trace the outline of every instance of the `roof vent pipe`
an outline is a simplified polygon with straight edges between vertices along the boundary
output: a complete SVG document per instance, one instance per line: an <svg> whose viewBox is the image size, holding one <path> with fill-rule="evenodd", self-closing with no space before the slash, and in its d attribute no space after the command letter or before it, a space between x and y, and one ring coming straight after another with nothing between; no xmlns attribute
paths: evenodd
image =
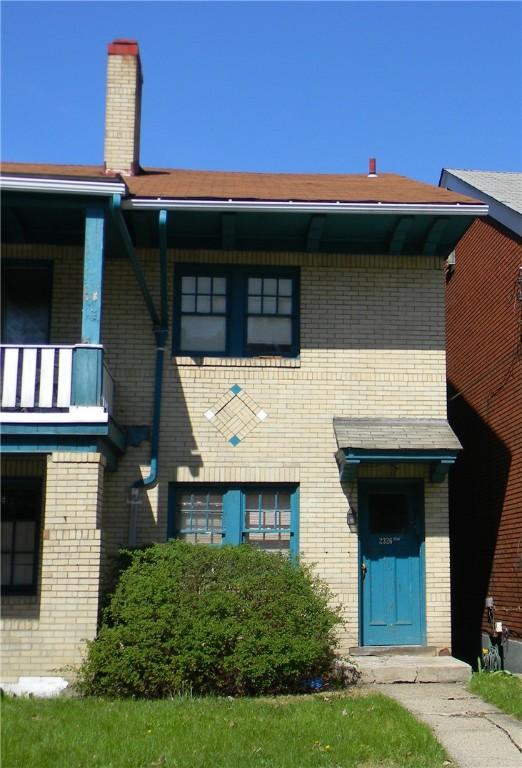
<svg viewBox="0 0 522 768"><path fill-rule="evenodd" d="M376 159L374 158L369 158L369 167L368 178L376 178L378 175L376 171Z"/></svg>

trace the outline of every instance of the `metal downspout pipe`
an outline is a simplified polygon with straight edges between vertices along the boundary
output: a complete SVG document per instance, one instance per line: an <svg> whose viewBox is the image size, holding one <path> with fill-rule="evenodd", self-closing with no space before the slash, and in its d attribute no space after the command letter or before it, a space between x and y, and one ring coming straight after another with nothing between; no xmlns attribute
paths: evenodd
<svg viewBox="0 0 522 768"><path fill-rule="evenodd" d="M168 311L167 304L168 300L167 277L167 211L161 209L159 216L160 266L160 293L161 309L160 313L161 325L154 330L156 347L153 411L153 415L151 435L151 447L150 470L149 475L134 482L131 488L129 536L129 547L136 547L137 531L137 525L140 488L147 488L153 485L157 480L159 461L159 447L163 372L165 348L168 335Z"/></svg>

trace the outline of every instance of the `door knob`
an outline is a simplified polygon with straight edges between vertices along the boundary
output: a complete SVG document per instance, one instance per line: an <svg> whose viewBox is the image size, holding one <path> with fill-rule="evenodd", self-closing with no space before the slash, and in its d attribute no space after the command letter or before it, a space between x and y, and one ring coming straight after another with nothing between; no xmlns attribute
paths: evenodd
<svg viewBox="0 0 522 768"><path fill-rule="evenodd" d="M363 562L361 565L361 569L363 580L365 577L368 569L366 564Z"/></svg>

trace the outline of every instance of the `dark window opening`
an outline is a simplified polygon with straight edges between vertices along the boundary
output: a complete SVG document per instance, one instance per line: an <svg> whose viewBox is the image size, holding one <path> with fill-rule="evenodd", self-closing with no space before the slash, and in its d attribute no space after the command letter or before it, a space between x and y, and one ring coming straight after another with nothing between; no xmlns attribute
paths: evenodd
<svg viewBox="0 0 522 768"><path fill-rule="evenodd" d="M27 344L49 344L50 333L52 270L52 266L48 262L34 262L30 263L3 265L2 274L2 343L22 345Z"/></svg>
<svg viewBox="0 0 522 768"><path fill-rule="evenodd" d="M382 493L384 494L369 494L369 529L371 534L396 534L407 531L409 526L409 503L408 496L404 494Z"/></svg>
<svg viewBox="0 0 522 768"><path fill-rule="evenodd" d="M42 504L42 478L27 478L3 478L1 500L2 504L1 585L3 594L36 594L37 583L40 524Z"/></svg>

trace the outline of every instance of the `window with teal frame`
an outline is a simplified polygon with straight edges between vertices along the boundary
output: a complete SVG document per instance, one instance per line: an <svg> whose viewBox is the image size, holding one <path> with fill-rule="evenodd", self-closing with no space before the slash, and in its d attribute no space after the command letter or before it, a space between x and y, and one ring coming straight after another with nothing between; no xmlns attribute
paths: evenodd
<svg viewBox="0 0 522 768"><path fill-rule="evenodd" d="M42 506L42 479L37 477L4 477L2 482L1 565L1 594L35 595L37 591L40 529Z"/></svg>
<svg viewBox="0 0 522 768"><path fill-rule="evenodd" d="M169 494L168 538L178 538L195 543L202 543L218 545L248 543L269 552L278 552L294 556L298 555L298 487L286 485L256 485L244 484L240 486L191 484L187 485L171 484Z"/></svg>
<svg viewBox="0 0 522 768"><path fill-rule="evenodd" d="M193 356L213 356L246 357L265 356L296 357L299 353L299 272L296 267L270 267L266 266L179 264L175 268L173 350L174 354Z"/></svg>

